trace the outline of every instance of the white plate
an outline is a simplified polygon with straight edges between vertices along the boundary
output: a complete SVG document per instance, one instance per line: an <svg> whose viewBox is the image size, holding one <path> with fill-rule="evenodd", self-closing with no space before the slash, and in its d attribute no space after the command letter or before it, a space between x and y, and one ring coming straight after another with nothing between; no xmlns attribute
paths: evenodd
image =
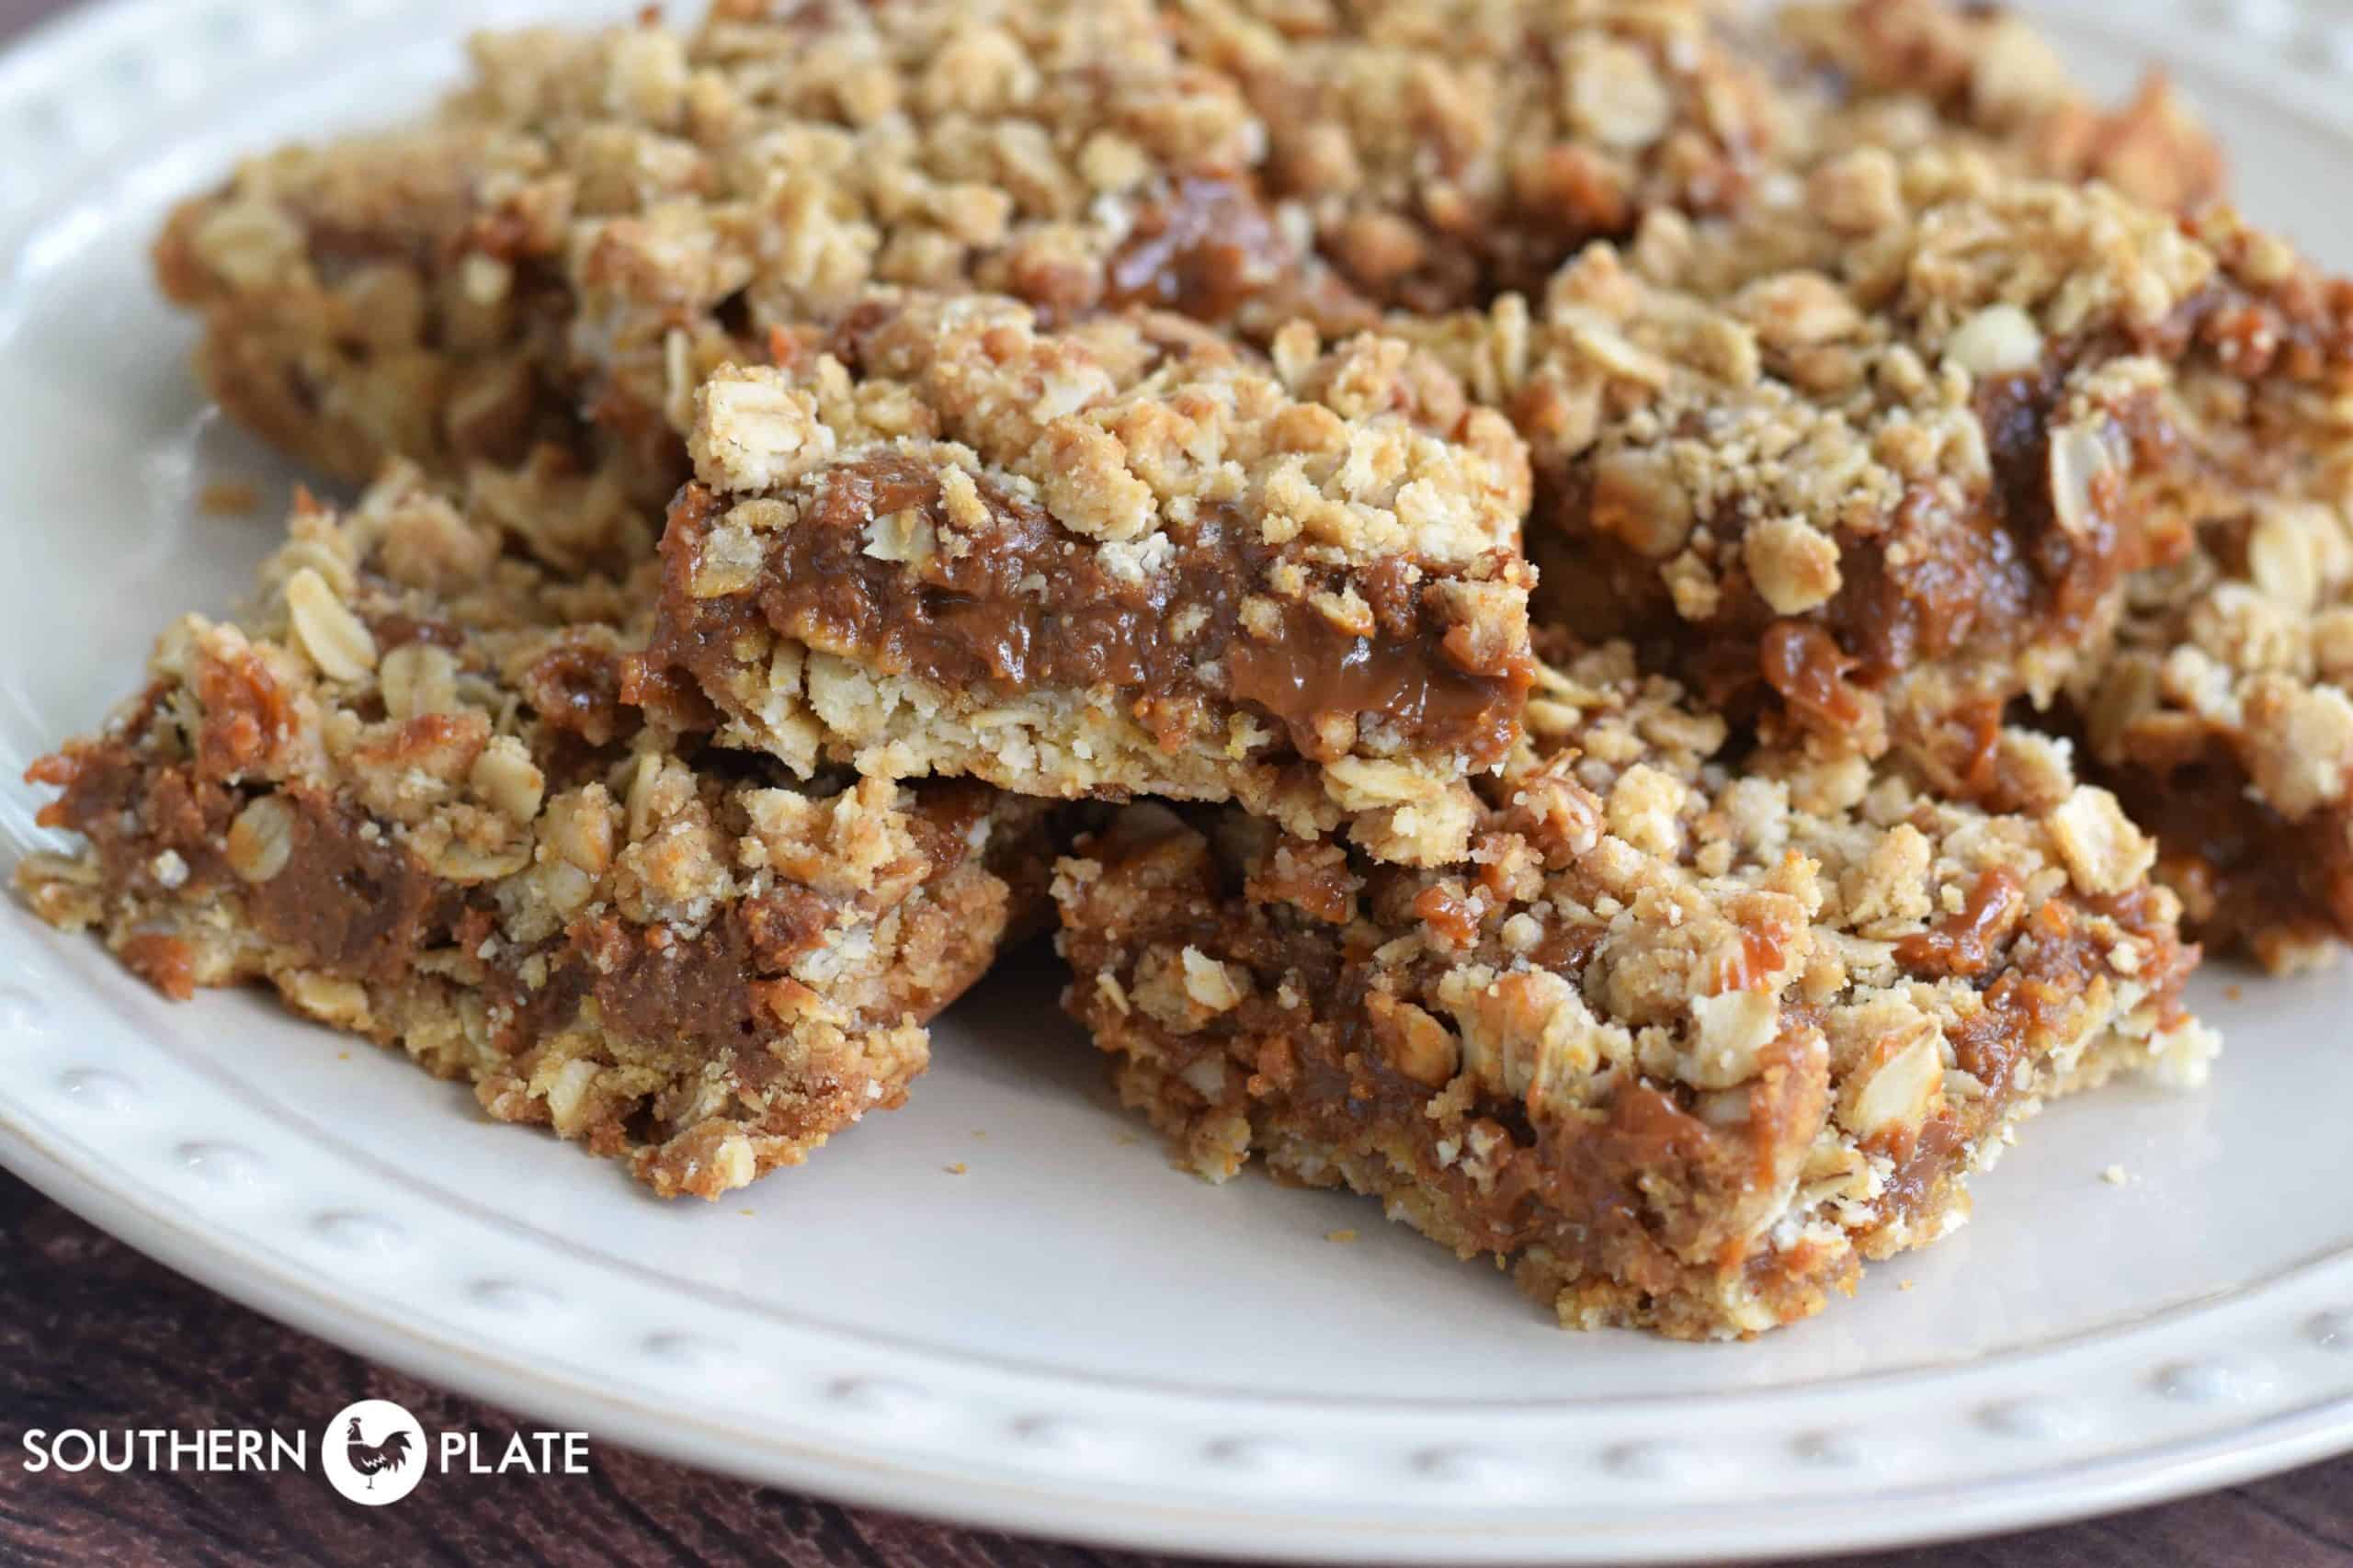
<svg viewBox="0 0 2353 1568"><path fill-rule="evenodd" d="M485 1122L464 1093L237 994L172 1006L9 904L0 911L0 1159L131 1244L265 1311L426 1378L618 1441L786 1485L929 1515L1127 1544L1304 1558L1661 1560L1830 1549L2021 1526L2211 1487L2353 1445L2353 1219L2343 1120L2353 1101L2353 971L2287 984L2210 975L2197 999L2232 1040L2213 1090L2184 1097L2130 1086L2054 1108L1980 1189L1976 1222L1940 1247L1878 1268L1856 1301L1751 1346L1681 1346L1626 1334L1563 1335L1483 1265L1463 1266L1344 1197L1186 1180L1108 1102L1093 1053L1054 1010L1045 965L998 977L938 1031L936 1068L904 1111L871 1120L813 1162L715 1206L658 1203L555 1139ZM150 289L142 252L166 200L215 176L235 152L415 103L456 70L462 27L562 7L443 0L121 0L33 35L0 67L0 766L13 775L131 687L150 635L177 610L231 603L273 524L201 516L192 499L206 479L287 476L200 406L181 367L189 335ZM2263 29L2121 1L2054 12L2054 24L2103 88L2121 88L2144 55L2166 59L2226 131L2245 204L2340 265L2353 265L2353 218L2339 197L2353 35L2283 5L2239 9ZM33 843L32 792L11 784L0 805L7 860Z"/></svg>

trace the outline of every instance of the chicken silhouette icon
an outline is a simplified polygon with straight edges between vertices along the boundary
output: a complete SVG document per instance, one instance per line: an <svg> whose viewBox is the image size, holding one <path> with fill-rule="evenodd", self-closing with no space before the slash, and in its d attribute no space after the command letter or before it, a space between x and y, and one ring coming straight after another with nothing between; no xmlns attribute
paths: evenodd
<svg viewBox="0 0 2353 1568"><path fill-rule="evenodd" d="M401 1501L417 1485L427 1470L430 1457L426 1433L412 1413L392 1401L371 1399L357 1402L337 1412L322 1430L319 1446L320 1467L324 1478L344 1499L367 1506L380 1506Z"/></svg>
<svg viewBox="0 0 2353 1568"><path fill-rule="evenodd" d="M375 1476L381 1471L395 1471L410 1461L412 1451L410 1433L395 1429L381 1443L371 1445L365 1442L359 1419L355 1416L350 1419L346 1436L346 1458L352 1469L368 1479L368 1489L373 1489Z"/></svg>

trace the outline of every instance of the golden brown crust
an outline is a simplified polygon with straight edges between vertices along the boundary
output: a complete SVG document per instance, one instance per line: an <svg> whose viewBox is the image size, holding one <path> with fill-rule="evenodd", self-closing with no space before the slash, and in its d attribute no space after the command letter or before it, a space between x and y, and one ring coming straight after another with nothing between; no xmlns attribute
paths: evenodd
<svg viewBox="0 0 2353 1568"><path fill-rule="evenodd" d="M1524 449L1499 415L1470 406L1447 371L1393 341L1360 336L1324 352L1303 324L1285 330L1271 361L1163 317L1100 317L1083 328L1041 333L1026 309L985 295L875 301L822 353L772 367L722 368L699 389L691 446L700 479L674 506L664 544L665 585L650 659L696 680L741 737L805 768L828 755L890 776L968 772L1026 793L1235 799L1313 834L1344 823L1376 854L1426 862L1460 854L1469 776L1497 766L1514 743L1529 676L1526 573L1515 543L1528 493Z"/></svg>
<svg viewBox="0 0 2353 1568"><path fill-rule="evenodd" d="M2040 708L2109 644L2131 574L2181 557L2206 519L2237 509L2244 489L2334 447L2332 400L2353 383L2353 303L2279 245L2219 211L2187 222L2107 189L2017 177L1972 153L1938 150L1898 158L1876 150L1839 155L1813 169L1801 199L1696 225L1662 211L1625 248L1594 246L1555 276L1539 304L1508 297L1480 316L1397 319L1389 329L1438 353L1529 437L1538 473L1528 549L1543 574L1537 619L1585 635L1629 635L1734 719L1872 757L1898 744L1949 789L1967 792L2007 702L2023 696Z"/></svg>
<svg viewBox="0 0 2353 1568"><path fill-rule="evenodd" d="M1868 1259L1934 1239L1965 1214L1965 1178L1998 1153L2004 1130L2047 1092L2136 1062L2195 1078L2213 1042L2177 1006L2195 952L2177 940L2172 896L2147 882L2152 849L2104 791L2075 785L2050 743L2012 735L2003 768L2029 809L1996 816L1919 794L1892 773L1754 756L1737 777L1711 759L1727 730L1613 647L1549 673L1531 709L1532 744L1494 786L1464 862L1427 871L1383 866L1233 813L1192 819L1138 806L1061 866L1062 946L1075 971L1067 1004L1118 1061L1122 1091L1173 1136L1195 1170L1222 1177L1255 1151L1290 1180L1355 1186L1458 1252L1493 1252L1569 1324L1632 1324L1683 1336L1748 1335L1813 1312Z"/></svg>
<svg viewBox="0 0 2353 1568"><path fill-rule="evenodd" d="M2161 97L2104 119L2006 27L1931 0L1861 0L1853 16L1771 41L1747 36L1730 8L1699 0L798 0L717 6L702 28L533 29L477 40L472 82L419 126L256 158L173 218L155 258L167 291L208 318L199 368L223 405L282 447L353 481L394 453L448 473L478 458L511 462L532 438L588 438L649 505L676 483L692 384L715 364L756 356L773 332L838 323L875 287L1003 292L1058 322L1139 305L1176 310L1262 342L1295 316L1335 333L1369 325L1381 308L1477 309L1506 288L1530 291L1589 240L1630 235L1652 211L1736 211L1832 150L1959 139L2017 165L2153 186L2167 172L2211 168L2195 128Z"/></svg>
<svg viewBox="0 0 2353 1568"><path fill-rule="evenodd" d="M1775 16L1776 33L1803 61L1838 74L1853 89L1851 101L1833 109L1816 140L1826 147L1904 147L1924 138L1969 140L2000 153L2023 171L2075 182L2099 179L2150 205L2168 210L2191 210L2222 194L2222 156L2208 131L2160 72L2148 74L2131 98L2111 112L2090 102L2030 22L2015 11L1995 6L1953 6L1942 0L1835 0L1790 6Z"/></svg>
<svg viewBox="0 0 2353 1568"><path fill-rule="evenodd" d="M2093 762L2163 842L2162 874L2181 894L2192 924L2212 944L2245 949L2275 971L2325 962L2353 933L2353 536L2331 480L2313 494L2254 492L2202 532L2198 551L2174 567L2136 580L2114 654L2082 675L2070 694Z"/></svg>
<svg viewBox="0 0 2353 1568"><path fill-rule="evenodd" d="M60 926L97 927L131 967L175 997L199 986L267 981L298 1011L404 1050L436 1074L470 1080L493 1116L544 1124L629 1165L658 1192L713 1196L804 1154L870 1109L896 1104L927 1059L923 1022L980 976L1019 910L1013 882L1035 887L1040 808L964 784L910 790L878 780L795 783L655 724L620 699L622 660L642 636L642 592L607 579L561 581L498 551L498 530L396 471L344 518L305 508L265 574L266 601L239 625L187 618L160 642L147 687L105 731L35 765L33 778L61 790L41 821L85 836L82 855L28 859L18 881L38 912Z"/></svg>

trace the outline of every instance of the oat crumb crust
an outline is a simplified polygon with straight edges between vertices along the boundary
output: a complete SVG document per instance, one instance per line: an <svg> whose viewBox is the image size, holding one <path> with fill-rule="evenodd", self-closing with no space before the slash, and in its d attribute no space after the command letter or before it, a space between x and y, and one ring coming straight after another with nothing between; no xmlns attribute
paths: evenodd
<svg viewBox="0 0 2353 1568"><path fill-rule="evenodd" d="M342 510L301 500L244 613L166 628L137 697L32 769L76 847L21 863L20 894L168 994L245 982L473 1087L491 1116L552 1127L663 1192L717 1197L902 1099L928 1060L926 1025L1015 941L1057 920L1072 1012L1190 1170L1354 1188L1462 1256L1491 1255L1563 1324L1740 1338L1818 1311L1869 1263L1938 1238L2039 1105L2128 1070L2194 1085L2220 1046L2180 1000L2204 944L2286 970L2325 960L2353 930L2353 474L2341 433L2353 380L2353 291L2228 208L2219 151L2161 77L2112 108L2086 96L2021 18L1954 0L1800 0L1769 16L1711 0L721 0L701 23L481 35L461 85L407 125L256 155L174 211L153 252L158 283L200 323L196 374L233 418L364 495Z"/></svg>
<svg viewBox="0 0 2353 1568"><path fill-rule="evenodd" d="M1660 677L1641 676L1622 643L1545 671L1523 749L1491 786L1466 859L1442 871L1390 867L1228 809L1204 815L1138 804L1062 860L1055 881L1072 1008L1115 1060L1121 1094L1169 1134L1199 1173L1222 1180L1255 1153L1287 1181L1354 1187L1464 1256L1491 1252L1569 1325L1632 1324L1687 1338L1751 1335L1814 1312L1853 1284L1861 1264L1938 1238L1967 1217L1966 1184L2044 1098L2132 1068L2187 1084L2201 1080L2218 1042L2178 1002L2197 952L2180 940L2175 896L2148 879L2154 851L2106 791L2074 780L2063 750L2025 733L2004 736L2001 767L2022 809L1998 813L1925 794L1897 772L1766 753L1723 767L1728 726Z"/></svg>
<svg viewBox="0 0 2353 1568"><path fill-rule="evenodd" d="M495 528L396 468L345 516L304 505L264 573L260 603L233 623L188 616L160 639L145 687L97 733L34 765L32 778L62 791L41 821L83 835L81 853L28 857L16 881L38 914L66 928L95 928L131 970L176 998L204 986L265 982L296 1012L401 1049L437 1075L469 1080L491 1116L541 1125L620 1160L656 1191L714 1197L805 1154L870 1110L896 1105L928 1059L923 1023L982 973L1039 890L1046 848L1037 803L959 783L916 790L879 779L793 780L665 729L620 700L622 660L641 632L645 593L616 580L553 578L500 552Z"/></svg>

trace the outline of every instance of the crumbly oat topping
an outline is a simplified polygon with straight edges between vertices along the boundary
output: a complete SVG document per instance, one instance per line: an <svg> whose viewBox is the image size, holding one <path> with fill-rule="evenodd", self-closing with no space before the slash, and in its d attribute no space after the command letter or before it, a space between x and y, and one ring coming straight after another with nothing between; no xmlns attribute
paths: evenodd
<svg viewBox="0 0 2353 1568"><path fill-rule="evenodd" d="M1316 248L1357 290L1381 303L1425 311L1458 308L1505 289L1532 289L1587 239L1621 233L1650 208L1713 211L1737 205L1768 167L1794 153L1809 105L1775 88L1761 51L1735 49L1723 7L1684 0L1641 6L1564 0L1214 0L1175 7L1182 47L1233 77L1267 128L1264 187L1311 227Z"/></svg>
<svg viewBox="0 0 2353 1568"><path fill-rule="evenodd" d="M929 0L882 6L821 0L788 5L718 5L699 32L678 34L652 20L595 31L533 29L476 40L473 81L423 126L315 150L296 148L247 163L222 192L185 208L162 241L158 267L170 292L211 312L208 377L242 417L345 472L362 474L386 450L443 465L481 456L509 462L551 425L586 417L624 457L644 499L666 493L699 374L764 347L771 332L839 321L874 286L997 290L1063 317L1136 301L1223 318L1263 293L1296 283L1267 324L1317 300L1250 180L1265 135L1231 81L1179 56L1152 0Z"/></svg>
<svg viewBox="0 0 2353 1568"><path fill-rule="evenodd" d="M1399 319L1391 328L1449 361L1481 402L1509 411L1535 453L1538 495L1529 549L1546 576L1538 616L1585 635L1619 633L1658 642L1724 712L1873 756L1900 741L1950 788L1965 788L2012 697L2048 705L2064 678L2108 644L2131 574L2181 555L2208 506L2229 506L2230 480L2278 462L2253 428L2293 437L2290 451L2336 446L2332 401L2353 379L2344 293L2223 211L2187 222L2108 189L2018 177L1976 153L1940 148L1900 158L1875 149L1842 154L1814 168L1802 198L1699 224L1658 210L1625 247L1593 246L1554 276L1538 305L1509 295L1478 316ZM2297 571L2300 534L2280 543L2275 576Z"/></svg>
<svg viewBox="0 0 2353 1568"><path fill-rule="evenodd" d="M1966 1182L2042 1097L2132 1066L2194 1081L2216 1042L2177 1006L2194 929L2289 964L2353 926L2353 570L2340 438L2353 295L2221 208L2214 146L2161 78L2104 112L2017 17L1949 0L1807 2L1768 26L1716 0L715 0L706 22L484 35L468 84L418 124L254 159L175 215L155 253L165 290L204 314L199 373L236 419L347 479L408 459L342 517L303 503L247 617L168 631L142 698L35 769L87 851L28 860L18 881L48 919L89 926L166 992L247 980L474 1085L494 1116L551 1124L665 1190L713 1195L799 1158L922 1070L925 1019L976 977L1040 891L1043 795L1233 803L1128 806L1059 869L1071 1005L1198 1170L1222 1176L1256 1151L1288 1180L1355 1186L1461 1253L1492 1252L1566 1323L1745 1335L1818 1309L1860 1266L1960 1223ZM2004 722L2064 698L2048 734Z"/></svg>
<svg viewBox="0 0 2353 1568"><path fill-rule="evenodd" d="M689 674L744 737L805 768L835 755L871 771L971 773L1034 794L1236 798L1311 835L1347 821L1375 852L1425 863L1456 857L1472 809L1462 779L1501 763L1513 742L1529 676L1526 571L1515 545L1529 487L1525 449L1499 414L1471 405L1449 372L1394 340L1359 335L1326 347L1296 324L1265 359L1167 316L1127 315L1043 332L1027 308L987 295L872 301L825 353L790 353L781 365L721 368L699 390L690 447L699 477L672 513L652 665ZM826 699L844 675L904 688L888 702ZM1027 727L1051 750L1006 744ZM895 722L909 702L926 710L920 725Z"/></svg>
<svg viewBox="0 0 2353 1568"><path fill-rule="evenodd" d="M1546 671L1529 707L1529 741L1493 787L1462 861L1422 871L1392 868L1233 813L1200 819L1139 805L1059 869L1063 950L1078 971L1067 1001L1120 1062L1124 1090L1181 1140L1195 1168L1222 1177L1256 1149L1290 1177L1380 1193L1392 1213L1464 1252L1495 1251L1568 1323L1632 1322L1683 1335L1749 1334L1818 1309L1869 1258L1931 1239L1962 1211L1964 1177L2040 1095L2128 1064L2194 1078L2213 1041L2178 1010L2177 991L2196 956L2175 934L2176 901L2146 880L2148 849L2105 791L2046 774L2057 758L2024 741L2018 768L2047 807L1999 815L1923 793L1894 770L1835 780L1800 754L1759 753L1734 773L1716 758L1729 730L1615 644Z"/></svg>
<svg viewBox="0 0 2353 1568"><path fill-rule="evenodd" d="M2181 893L2193 924L2209 941L2248 949L2266 967L2285 971L2327 961L2353 929L2353 673L2345 635L2353 620L2353 528L2337 469L2292 479L2289 495L2311 484L2304 498L2256 494L2203 532L2198 551L2169 569L2135 579L2114 654L2079 676L2070 691L2094 761L2162 843L2161 875Z"/></svg>
<svg viewBox="0 0 2353 1568"><path fill-rule="evenodd" d="M2101 180L2156 207L2188 210L2219 194L2224 182L2221 153L2203 126L2161 73L2151 73L2126 105L2109 112L2087 101L2046 40L2018 13L1999 7L1948 5L1942 0L1838 0L1790 6L1775 15L1775 29L1801 57L1838 74L1855 90L1852 101L1835 107L1814 136L1819 145L1904 147L1961 136L1979 139L2026 171L2076 181Z"/></svg>
<svg viewBox="0 0 2353 1568"><path fill-rule="evenodd" d="M561 578L500 549L500 526L394 470L344 517L304 503L264 574L263 600L236 624L188 616L159 640L147 687L98 733L35 765L31 778L63 791L41 820L85 835L82 855L28 859L18 881L38 913L62 926L97 926L130 967L175 997L202 986L265 980L299 1011L404 1050L438 1074L470 1079L493 1116L542 1124L629 1163L656 1190L713 1196L805 1153L870 1108L896 1103L926 1058L922 1021L980 973L1018 909L1004 875L1022 857L1037 808L965 787L917 791L878 779L793 782L662 726L620 699L622 656L642 641L645 584Z"/></svg>
<svg viewBox="0 0 2353 1568"><path fill-rule="evenodd" d="M1836 147L1964 139L2015 165L2110 177L2163 203L2211 187L2211 149L2161 88L2103 118L2046 68L2021 29L1935 0L1862 0L1770 43L1703 0L899 0L721 4L699 30L671 31L654 18L598 30L529 29L475 40L472 82L418 126L255 158L174 218L156 256L166 291L207 313L202 372L229 410L275 441L356 481L392 453L451 472L478 459L511 465L537 440L589 438L648 504L674 484L694 385L712 366L756 354L771 335L840 322L873 287L1005 292L1061 321L1136 304L1177 310L1264 340L1294 315L1334 332L1365 325L1378 308L1472 309L1508 288L1529 292L1589 239L1631 234L1650 213L1733 211Z"/></svg>

